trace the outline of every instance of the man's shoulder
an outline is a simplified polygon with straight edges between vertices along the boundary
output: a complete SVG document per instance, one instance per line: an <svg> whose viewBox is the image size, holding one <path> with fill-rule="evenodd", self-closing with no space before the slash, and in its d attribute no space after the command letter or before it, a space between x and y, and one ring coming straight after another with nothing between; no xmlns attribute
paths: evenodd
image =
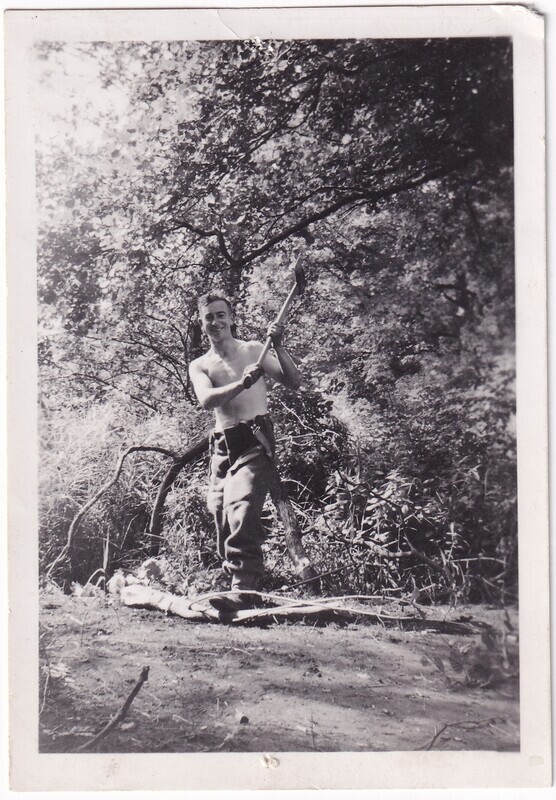
<svg viewBox="0 0 556 800"><path fill-rule="evenodd" d="M210 355L210 351L207 352L198 357L191 361L189 366L190 370L193 369L200 369L205 370L208 363L208 356Z"/></svg>
<svg viewBox="0 0 556 800"><path fill-rule="evenodd" d="M237 340L241 348L242 349L250 352L254 350L261 349L262 345L258 340Z"/></svg>

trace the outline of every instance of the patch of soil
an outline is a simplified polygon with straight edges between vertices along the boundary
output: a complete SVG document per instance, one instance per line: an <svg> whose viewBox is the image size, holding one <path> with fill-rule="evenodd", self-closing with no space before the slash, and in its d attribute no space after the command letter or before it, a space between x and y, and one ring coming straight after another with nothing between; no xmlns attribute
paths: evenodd
<svg viewBox="0 0 556 800"><path fill-rule="evenodd" d="M426 749L455 750L519 750L519 718L516 635L453 635L430 630L403 630L362 623L315 625L311 623L278 623L262 628L191 622L155 611L139 610L99 597L70 597L59 594L43 597L41 619L40 752L74 752L115 716L139 679L143 666L149 666L149 675L124 718L91 752L177 752L384 751ZM475 607L445 611L453 621L464 615L503 632L505 611ZM517 610L508 608L508 621L517 628ZM435 608L435 619L443 615Z"/></svg>

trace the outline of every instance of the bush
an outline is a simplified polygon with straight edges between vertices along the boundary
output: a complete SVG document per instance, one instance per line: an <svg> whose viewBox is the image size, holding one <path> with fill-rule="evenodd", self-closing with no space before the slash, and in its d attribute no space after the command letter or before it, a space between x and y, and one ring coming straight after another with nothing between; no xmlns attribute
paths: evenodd
<svg viewBox="0 0 556 800"><path fill-rule="evenodd" d="M279 388L271 394L271 409L276 425L280 471L298 515L306 549L317 573L331 573L319 584L322 591L337 593L420 592L423 599L503 600L516 589L517 573L515 463L512 459L512 435L499 412L487 410L479 397L475 416L467 410L468 427L462 427L463 410L453 403L438 411L436 428L407 418L404 424L413 424L413 437L386 438L385 429L365 425L355 438L331 413L331 403L317 392L288 393ZM63 548L71 522L80 508L112 477L119 455L130 445L148 443L182 454L199 436L209 420L193 408L176 415L142 415L124 405L108 402L51 414L41 419L40 516L40 564L43 575ZM154 452L134 453L127 458L118 481L85 515L76 533L73 564L59 563L53 577L67 586L71 580L86 581L93 575L107 578L118 566L130 570L150 554L149 519L162 480L172 460ZM213 525L206 504L208 458L204 456L181 471L166 499L161 550L189 589L209 590L218 584L220 573ZM281 524L269 501L265 519L269 534L265 549L268 588L296 583L285 545ZM383 448L375 448L372 439L379 431ZM386 428L392 423L392 417L381 420Z"/></svg>
<svg viewBox="0 0 556 800"><path fill-rule="evenodd" d="M463 475L458 483L446 488L437 480L409 479L394 470L388 476L378 470L369 480L338 470L329 480L323 506L319 514L315 515L311 532L305 541L315 563L324 573L336 566L346 567L332 580L336 591L355 590L371 593L383 590L411 593L418 589L422 599L433 601L460 598L465 600L502 599L514 590L517 571L516 551L507 545L515 540L509 529L506 539L498 537L500 521L495 519L494 509L489 509L474 473ZM481 513L482 530L474 528Z"/></svg>

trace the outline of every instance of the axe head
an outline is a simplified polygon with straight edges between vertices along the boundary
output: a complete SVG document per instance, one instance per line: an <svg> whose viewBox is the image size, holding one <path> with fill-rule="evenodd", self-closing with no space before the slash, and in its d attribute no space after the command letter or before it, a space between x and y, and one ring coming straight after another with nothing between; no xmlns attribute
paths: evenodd
<svg viewBox="0 0 556 800"><path fill-rule="evenodd" d="M302 267L299 262L299 257L293 267L296 282L297 292L298 295L302 295L306 287L306 279L304 271Z"/></svg>

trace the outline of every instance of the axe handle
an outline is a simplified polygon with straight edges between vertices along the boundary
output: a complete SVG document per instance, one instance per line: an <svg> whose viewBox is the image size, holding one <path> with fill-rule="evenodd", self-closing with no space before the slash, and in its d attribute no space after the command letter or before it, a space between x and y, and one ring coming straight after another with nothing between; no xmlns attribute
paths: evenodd
<svg viewBox="0 0 556 800"><path fill-rule="evenodd" d="M286 299L283 304L281 309L274 321L273 324L280 324L282 323L297 292L297 283L295 283L291 289ZM260 367L271 346L272 342L271 337L267 337L265 344L258 358L257 363Z"/></svg>
<svg viewBox="0 0 556 800"><path fill-rule="evenodd" d="M261 366L264 359L268 353L271 347L272 343L271 337L267 337L265 343L257 361L257 366Z"/></svg>
<svg viewBox="0 0 556 800"><path fill-rule="evenodd" d="M275 319L273 324L280 324L282 323L293 300L298 291L297 281L292 287L288 295L281 308L279 313ZM268 353L272 344L272 339L268 336L256 363L259 367ZM252 384L248 377L244 381L244 388L248 389Z"/></svg>

